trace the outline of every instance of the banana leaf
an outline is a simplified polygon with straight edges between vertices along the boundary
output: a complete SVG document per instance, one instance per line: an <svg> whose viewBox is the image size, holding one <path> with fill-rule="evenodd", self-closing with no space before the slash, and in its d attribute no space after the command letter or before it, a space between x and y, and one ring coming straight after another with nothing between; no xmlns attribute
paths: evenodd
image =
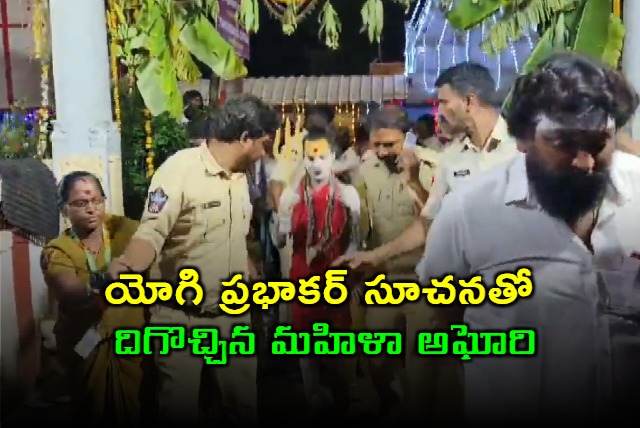
<svg viewBox="0 0 640 428"><path fill-rule="evenodd" d="M180 40L192 54L205 64L209 66L216 75L225 80L231 80L243 77L247 74L247 70L242 60L238 57L230 43L224 40L216 28L207 20L203 17L199 16L191 23L186 23L183 28L180 34Z"/></svg>
<svg viewBox="0 0 640 428"><path fill-rule="evenodd" d="M454 7L446 14L446 18L453 27L458 30L468 30L479 24L487 18L497 12L501 7L509 5L512 2L509 0L460 0L455 2Z"/></svg>
<svg viewBox="0 0 640 428"><path fill-rule="evenodd" d="M612 0L587 0L577 30L573 51L595 59L601 60L609 37L608 33L610 17L612 10Z"/></svg>
<svg viewBox="0 0 640 428"><path fill-rule="evenodd" d="M602 61L606 64L612 67L617 67L621 57L625 34L626 31L623 23L621 19L612 13L609 18L608 33L608 38L602 54Z"/></svg>
<svg viewBox="0 0 640 428"><path fill-rule="evenodd" d="M183 106L177 79L173 64L168 49L162 59L150 58L143 63L136 71L136 84L147 108L153 116L157 116L166 111L168 111L175 119L181 119L183 115Z"/></svg>

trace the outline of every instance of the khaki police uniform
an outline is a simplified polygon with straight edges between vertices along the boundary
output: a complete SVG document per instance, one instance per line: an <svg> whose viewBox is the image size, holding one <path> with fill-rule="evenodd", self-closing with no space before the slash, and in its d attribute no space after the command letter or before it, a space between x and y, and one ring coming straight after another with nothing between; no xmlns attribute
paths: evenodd
<svg viewBox="0 0 640 428"><path fill-rule="evenodd" d="M418 206L410 189L404 182L400 174L391 174L383 163L377 158L371 158L362 164L360 170L366 186L367 205L371 222L371 233L369 241L369 249L373 249L395 239L414 222L419 212ZM376 331L406 327L408 350L415 350L418 331L430 328L432 312L424 303L420 302L394 306L367 306L365 323L368 330ZM388 408L392 405L394 393L392 387L392 381L399 371L394 361L384 357L369 358L370 373L383 404ZM400 281L416 281L415 267L420 259L421 250L389 260L379 271L387 275L387 282ZM418 379L426 379L424 364L417 359L415 352L406 351L406 369L410 377L414 376ZM430 162L420 161L420 180L423 187L428 191L431 186L434 164ZM429 399L428 392L432 386L426 381L421 384L417 382L410 394L424 395L425 400Z"/></svg>
<svg viewBox="0 0 640 428"><path fill-rule="evenodd" d="M516 142L508 133L506 121L500 116L486 144L480 149L472 143L468 136L454 142L441 153L438 167L435 172L434 181L429 198L420 215L432 220L439 210L445 195L468 182L480 174L487 172L497 166L505 164L511 160L518 152Z"/></svg>
<svg viewBox="0 0 640 428"><path fill-rule="evenodd" d="M219 311L221 282L236 273L248 274L248 259L246 239L252 214L252 208L245 174L233 174L223 169L212 156L206 145L198 147L181 150L165 161L152 178L146 209L134 238L145 240L153 246L157 255L154 267L163 279L177 284L180 269L186 267L197 268L200 274L200 284L205 290L204 300L198 308L154 306L151 312L151 323L162 325L182 325L186 327L213 327L219 329L221 337L229 337L234 324L250 325L250 313L231 317ZM160 373L159 402L160 420L194 426L199 410L199 395L201 372L209 373L222 394L226 415L243 422L247 426L253 426L257 420L257 387L256 382L257 362L255 357L230 358L227 366L206 366L202 357L192 355L189 349L155 357Z"/></svg>

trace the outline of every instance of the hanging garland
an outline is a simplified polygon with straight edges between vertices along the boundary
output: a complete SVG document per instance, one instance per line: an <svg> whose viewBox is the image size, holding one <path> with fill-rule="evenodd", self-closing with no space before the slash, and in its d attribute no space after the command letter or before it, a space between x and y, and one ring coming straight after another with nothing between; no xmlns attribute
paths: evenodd
<svg viewBox="0 0 640 428"><path fill-rule="evenodd" d="M38 126L39 132L37 152L41 157L46 151L49 139L49 109L50 105L49 94L50 90L49 79L50 66L49 55L50 51L48 43L49 38L48 2L47 0L35 0L33 7L32 29L34 41L34 57L40 61L41 70L40 77L41 100L38 115Z"/></svg>
<svg viewBox="0 0 640 428"><path fill-rule="evenodd" d="M302 0L298 1L280 0L263 0L263 2L272 16L281 21L284 34L291 35L295 30L298 23L314 10L319 0Z"/></svg>
<svg viewBox="0 0 640 428"><path fill-rule="evenodd" d="M152 124L151 120L152 116L149 110L145 109L145 118L146 118L144 127L145 131L145 148L147 152L146 163L146 172L147 178L151 178L154 173L154 156L153 147L152 128Z"/></svg>
<svg viewBox="0 0 640 428"><path fill-rule="evenodd" d="M118 26L117 14L114 9L114 4L113 0L109 2L109 9L107 13L110 45L110 58L113 98L114 114L117 127L119 131L121 127L121 115L119 87L119 83L118 62L116 54L118 46L117 45L117 39L116 34Z"/></svg>
<svg viewBox="0 0 640 428"><path fill-rule="evenodd" d="M111 66L114 83L113 91L115 118L119 129L121 125L121 113L119 91L118 57L117 53L123 48L118 44L120 40L124 40L119 33L126 29L123 25L127 25L127 17L131 14L135 23L139 18L141 3L137 0L127 3L120 0L110 0L109 24L109 28L111 39ZM146 167L146 177L149 178L154 174L154 161L152 119L151 112L146 108L144 112L145 120L144 124L145 136L145 140L144 144L146 153L145 161ZM132 57L130 62L124 61L127 68L129 91L133 91L134 83L134 76L133 71L138 64Z"/></svg>

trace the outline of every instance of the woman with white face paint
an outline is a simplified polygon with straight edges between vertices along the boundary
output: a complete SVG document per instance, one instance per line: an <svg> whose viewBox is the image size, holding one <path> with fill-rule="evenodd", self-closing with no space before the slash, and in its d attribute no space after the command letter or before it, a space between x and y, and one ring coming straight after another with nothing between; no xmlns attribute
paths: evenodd
<svg viewBox="0 0 640 428"><path fill-rule="evenodd" d="M293 249L290 276L292 281L317 275L323 278L325 272L338 257L358 249L360 242L359 232L360 224L360 200L357 190L352 186L341 183L335 178L333 171L336 149L332 137L323 129L310 129L303 141L304 156L303 163L304 171L300 171L301 178L292 186L283 191L279 206L279 230L281 234L288 234L292 237ZM326 404L319 381L319 371L322 365L328 369L335 379L333 393L335 408L340 414L348 410L350 382L348 361L334 358L324 362L321 356L303 357L300 362L307 401L311 408L317 411ZM348 329L352 326L349 305L331 306L322 304L307 306L295 302L293 308L293 328L298 331L311 331L315 323L327 323L334 329Z"/></svg>

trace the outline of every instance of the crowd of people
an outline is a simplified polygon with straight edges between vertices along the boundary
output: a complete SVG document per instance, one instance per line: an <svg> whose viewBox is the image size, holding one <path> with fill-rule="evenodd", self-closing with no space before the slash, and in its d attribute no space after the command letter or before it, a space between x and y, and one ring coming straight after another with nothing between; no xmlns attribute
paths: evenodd
<svg viewBox="0 0 640 428"><path fill-rule="evenodd" d="M210 115L199 117L202 97L185 98L193 147L176 152L152 176L145 210L139 222L105 212L105 194L97 177L79 170L62 178L59 190L60 208L72 226L43 249L42 270L60 305L56 333L58 354L66 368L77 421L104 426L195 426L206 425L259 426L261 417L258 404L259 372L300 373L310 419L301 424L344 422L353 415L361 378L370 379L376 398L375 417L383 426L487 426L532 426L613 424L632 414L640 396L640 163L621 131L638 107L638 95L620 73L576 54L558 54L515 82L509 107L502 113L495 109L496 84L486 67L465 61L442 72L437 81L438 119L426 114L413 123L400 107L381 107L371 111L352 145L326 112L313 110L305 118L300 159L293 168L286 168L273 157L273 139L282 122L276 111L253 96L232 97ZM363 305L364 281L384 272L388 281L428 283L449 274L461 279L481 274L488 289L498 273L530 267L536 287L532 296L509 306L434 306L421 299L401 305ZM232 358L227 365L210 366L187 350L155 356L148 365L143 357L114 355L113 330L154 324L218 328L224 338L237 323L253 325L263 344L255 357ZM349 306L280 304L275 311L256 308L244 315L231 317L220 310L221 281L240 271L250 279L306 278L338 266L348 267ZM269 341L276 324L291 324L296 330L309 330L315 322L326 322L337 330L403 331L406 351L401 356L304 356L296 362L269 354ZM505 330L522 326L537 330L537 354L529 357L485 356L462 362L458 356L426 357L417 354L417 332L442 331L462 322L474 330ZM167 302L147 308L105 306L101 294L108 281L128 271L173 281L182 267L197 267L206 294L198 307ZM407 144L413 134L418 145Z"/></svg>

